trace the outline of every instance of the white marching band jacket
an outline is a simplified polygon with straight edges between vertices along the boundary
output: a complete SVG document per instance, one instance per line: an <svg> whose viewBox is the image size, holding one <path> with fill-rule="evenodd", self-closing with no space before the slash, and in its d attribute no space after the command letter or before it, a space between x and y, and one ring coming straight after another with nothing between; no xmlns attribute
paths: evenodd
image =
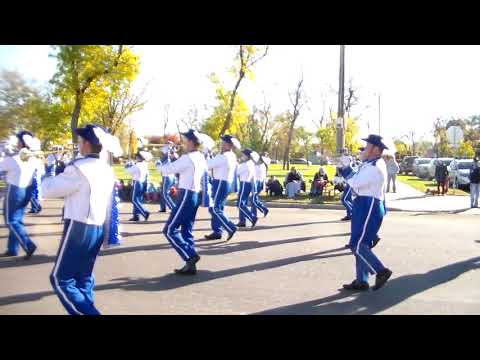
<svg viewBox="0 0 480 360"><path fill-rule="evenodd" d="M264 163L260 163L260 164L255 165L256 173L256 181L258 181L265 182L267 175L267 168L265 164Z"/></svg>
<svg viewBox="0 0 480 360"><path fill-rule="evenodd" d="M357 173L345 181L351 186L356 196L360 196L373 197L382 201L385 199L385 184L387 176L385 161L380 157L379 159L362 163L359 168Z"/></svg>
<svg viewBox="0 0 480 360"><path fill-rule="evenodd" d="M217 155L213 158L208 160L208 168L212 170L213 179L226 181L230 183L234 180L234 176L237 163L237 158L233 151L228 151Z"/></svg>
<svg viewBox="0 0 480 360"><path fill-rule="evenodd" d="M183 155L178 159L170 163L165 164L159 167L163 175L179 174L179 181L178 186L180 189L189 190L195 192L200 192L202 189L202 180L205 173L208 169L206 160L204 154L199 151L195 151Z"/></svg>
<svg viewBox="0 0 480 360"><path fill-rule="evenodd" d="M239 178L241 182L250 182L255 181L256 176L256 172L255 165L253 161L254 160L249 160L245 162L244 162L238 166L237 171L237 175Z"/></svg>
<svg viewBox="0 0 480 360"><path fill-rule="evenodd" d="M148 162L144 161L141 161L125 169L132 175L132 179L135 181L144 182L146 179L149 173L148 166Z"/></svg>
<svg viewBox="0 0 480 360"><path fill-rule="evenodd" d="M71 165L68 165L63 173L57 176L44 179L41 186L43 196L53 198L65 198L65 205L64 218L87 224L98 225L103 225L106 219L107 211L111 204L112 191L115 181L113 169L101 159L90 157L86 157L75 160Z"/></svg>
<svg viewBox="0 0 480 360"><path fill-rule="evenodd" d="M40 177L44 174L44 167L42 162L37 158L31 157L26 161L21 160L18 154L11 157L10 156L0 159L0 171L4 171L7 172L6 177L6 181L8 184L16 186L20 188L25 188L31 185L33 177L35 170L37 170L37 176Z"/></svg>

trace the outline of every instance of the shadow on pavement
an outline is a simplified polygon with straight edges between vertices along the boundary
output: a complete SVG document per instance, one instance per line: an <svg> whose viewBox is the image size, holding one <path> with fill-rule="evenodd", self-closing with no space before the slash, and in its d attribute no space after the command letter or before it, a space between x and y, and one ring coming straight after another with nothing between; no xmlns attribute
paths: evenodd
<svg viewBox="0 0 480 360"><path fill-rule="evenodd" d="M96 285L95 290L97 291L117 289L121 289L129 291L159 291L172 289L186 286L190 284L199 283L232 276L240 274L277 268L295 263L334 257L350 255L350 251L336 254L329 254L336 252L346 250L342 247L334 249L328 250L306 255L282 259L225 270L214 272L206 270L199 270L196 276L192 277L184 277L176 275L172 273L155 278L140 279L127 277L112 279L112 283ZM45 296L54 295L54 291L43 291L43 292L15 295L0 298L0 306L38 300ZM109 254L114 253L127 252L129 249L115 248L107 250ZM43 256L44 260L52 261L54 256ZM170 248L170 244L159 244L158 246L166 247ZM43 259L38 256L37 263L40 263ZM3 261L0 265L4 265Z"/></svg>
<svg viewBox="0 0 480 360"><path fill-rule="evenodd" d="M280 314L291 315L295 314L300 315L321 315L334 314L347 315L351 314L368 315L375 314L386 310L415 295L431 289L437 286L453 280L464 273L474 269L480 268L480 257L475 257L465 261L459 262L435 269L423 274L406 275L390 280L385 287L376 292L371 292L354 294L343 290L336 294L316 300L272 309L257 313L257 315L271 315ZM337 302L335 301L353 298L349 301Z"/></svg>
<svg viewBox="0 0 480 360"><path fill-rule="evenodd" d="M52 236L62 236L63 233L61 231L59 232L41 233L28 233L29 236L34 240L35 240L35 237ZM8 235L4 235L6 236L0 236L0 239L8 239Z"/></svg>

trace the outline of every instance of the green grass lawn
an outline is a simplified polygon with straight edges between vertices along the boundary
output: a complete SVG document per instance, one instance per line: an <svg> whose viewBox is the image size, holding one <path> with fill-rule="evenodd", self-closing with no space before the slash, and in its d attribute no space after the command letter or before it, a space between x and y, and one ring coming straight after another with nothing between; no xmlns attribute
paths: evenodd
<svg viewBox="0 0 480 360"><path fill-rule="evenodd" d="M310 188L310 182L313 178L314 175L318 170L320 166L318 165L293 165L303 176L306 183L307 188L308 192ZM269 165L268 176L276 176L282 184L289 170L283 170L282 165L276 164ZM123 165L114 165L114 170L117 178L126 181L131 180L131 176L124 167ZM155 184L159 184L161 180L161 175L156 169L154 164L151 162L149 167L150 173L150 182L153 182ZM335 165L326 165L324 167L328 175L329 179L333 180L335 173Z"/></svg>
<svg viewBox="0 0 480 360"><path fill-rule="evenodd" d="M418 177L410 175L398 175L397 178L400 181L410 186L423 193L425 193L428 188L432 188L436 190L437 189L437 185L435 181L432 181L418 178ZM451 189L451 187L448 191L448 195L469 195L469 194L459 189Z"/></svg>

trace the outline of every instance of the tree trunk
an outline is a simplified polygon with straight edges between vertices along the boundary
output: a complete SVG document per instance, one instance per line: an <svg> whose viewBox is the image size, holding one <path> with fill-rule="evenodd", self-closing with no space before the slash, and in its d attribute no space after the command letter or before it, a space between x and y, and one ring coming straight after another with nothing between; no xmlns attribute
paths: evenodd
<svg viewBox="0 0 480 360"><path fill-rule="evenodd" d="M78 126L78 122L82 105L82 96L79 94L76 95L74 110L72 114L71 121L72 141L74 145L78 142L78 137L75 131L76 130Z"/></svg>
<svg viewBox="0 0 480 360"><path fill-rule="evenodd" d="M225 132L230 128L232 120L232 114L234 106L236 95L241 82L245 74L241 72L233 91L232 94L230 101L229 110L222 128L220 135L225 135Z"/></svg>
<svg viewBox="0 0 480 360"><path fill-rule="evenodd" d="M288 171L290 169L289 165L289 159L291 143L293 135L294 124L296 119L294 119L291 124L288 135L288 140L287 145L284 156L284 165L283 169L285 169L285 164Z"/></svg>

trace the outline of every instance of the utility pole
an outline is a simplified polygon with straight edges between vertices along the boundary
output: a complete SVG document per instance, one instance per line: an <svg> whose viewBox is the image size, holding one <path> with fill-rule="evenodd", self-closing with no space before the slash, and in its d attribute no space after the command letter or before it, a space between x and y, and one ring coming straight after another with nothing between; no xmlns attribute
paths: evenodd
<svg viewBox="0 0 480 360"><path fill-rule="evenodd" d="M344 112L344 72L345 68L344 64L345 56L345 45L340 45L340 59L339 82L338 105L338 110L336 132L336 146L337 154L340 154L341 150L345 147L344 134L344 118L343 120Z"/></svg>
<svg viewBox="0 0 480 360"><path fill-rule="evenodd" d="M378 135L381 135L381 95L379 92L378 97L378 123L379 131Z"/></svg>

